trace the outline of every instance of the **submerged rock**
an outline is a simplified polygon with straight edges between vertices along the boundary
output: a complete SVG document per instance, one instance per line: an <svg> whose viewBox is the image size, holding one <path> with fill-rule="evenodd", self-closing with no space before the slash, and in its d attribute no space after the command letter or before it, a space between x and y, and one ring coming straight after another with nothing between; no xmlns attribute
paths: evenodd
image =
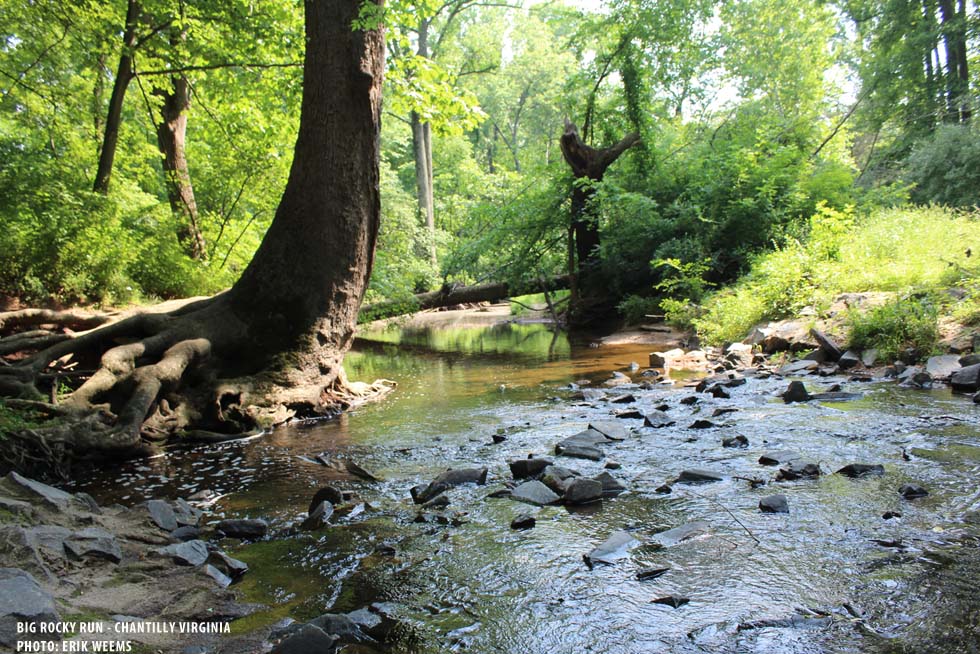
<svg viewBox="0 0 980 654"><path fill-rule="evenodd" d="M722 438L722 446L728 448L743 448L748 447L749 443L747 438L743 435L737 435L733 437Z"/></svg>
<svg viewBox="0 0 980 654"><path fill-rule="evenodd" d="M867 476L880 476L884 474L884 466L877 464L867 464L855 463L844 466L835 472L838 474L853 478L857 478Z"/></svg>
<svg viewBox="0 0 980 654"><path fill-rule="evenodd" d="M692 429L707 429L719 427L719 425L709 420L705 419L697 419L687 428Z"/></svg>
<svg viewBox="0 0 980 654"><path fill-rule="evenodd" d="M914 484L904 484L899 489L899 494L906 499L913 499L923 497L929 494L927 490L921 486Z"/></svg>
<svg viewBox="0 0 980 654"><path fill-rule="evenodd" d="M759 509L765 513L789 513L788 501L785 495L781 494L776 494L761 499L759 502Z"/></svg>
<svg viewBox="0 0 980 654"><path fill-rule="evenodd" d="M635 578L639 581L644 581L654 579L659 577L671 570L668 568L647 568L636 573Z"/></svg>
<svg viewBox="0 0 980 654"><path fill-rule="evenodd" d="M430 484L420 491L413 493L413 501L417 504L425 504L445 491L460 485L471 483L479 485L485 484L488 473L488 468L465 468L447 470L436 477Z"/></svg>
<svg viewBox="0 0 980 654"><path fill-rule="evenodd" d="M821 476L821 470L818 464L810 462L801 462L793 461L787 466L779 470L775 478L776 481L791 481L803 479L813 479Z"/></svg>
<svg viewBox="0 0 980 654"><path fill-rule="evenodd" d="M675 481L675 483L697 484L717 482L723 480L722 476L714 472L701 469L686 469L681 472Z"/></svg>
<svg viewBox="0 0 980 654"><path fill-rule="evenodd" d="M705 521L695 521L655 534L651 540L663 547L670 547L695 537L703 535L709 531L710 525Z"/></svg>
<svg viewBox="0 0 980 654"><path fill-rule="evenodd" d="M368 644L378 642L363 632L358 624L353 621L348 615L328 613L311 620L308 624L320 628L326 633L337 637L339 643L354 644Z"/></svg>
<svg viewBox="0 0 980 654"><path fill-rule="evenodd" d="M801 458L801 453L794 451L774 451L763 454L758 460L759 464L767 466L772 466L790 462Z"/></svg>
<svg viewBox="0 0 980 654"><path fill-rule="evenodd" d="M560 501L560 497L541 482L536 480L532 480L523 483L515 488L511 493L510 497L515 500L541 506L555 504Z"/></svg>
<svg viewBox="0 0 980 654"><path fill-rule="evenodd" d="M621 530L613 533L601 544L589 552L584 558L588 564L601 563L611 564L627 556L629 547L630 548L640 542L628 532Z"/></svg>
<svg viewBox="0 0 980 654"><path fill-rule="evenodd" d="M536 518L530 514L520 514L511 521L510 528L514 530L525 530L534 528L536 524Z"/></svg>
<svg viewBox="0 0 980 654"><path fill-rule="evenodd" d="M670 595L668 596L662 597L652 600L651 603L666 605L676 609L690 602L690 599L676 595Z"/></svg>

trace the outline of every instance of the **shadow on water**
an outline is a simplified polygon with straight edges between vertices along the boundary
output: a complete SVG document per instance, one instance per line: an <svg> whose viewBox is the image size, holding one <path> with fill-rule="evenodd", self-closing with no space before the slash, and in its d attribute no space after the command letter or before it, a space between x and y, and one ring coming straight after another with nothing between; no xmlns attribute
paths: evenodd
<svg viewBox="0 0 980 654"><path fill-rule="evenodd" d="M613 371L628 372L630 362L645 363L649 346L594 348L538 325L506 325L493 328L389 332L360 339L344 363L352 379L392 378L400 385L390 397L331 422L286 428L260 438L180 451L95 474L78 485L104 501L186 496L205 488L223 494L211 517L264 516L281 535L302 520L315 488L330 482L357 495L334 516L334 527L243 547L236 552L254 567L242 584L246 597L269 607L235 625L242 631L290 617L303 620L329 610L350 611L375 601L391 602L416 636L394 650L532 653L746 652L829 653L969 652L977 649L980 565L977 546L980 466L979 411L968 400L945 391L911 391L886 382L863 384L840 379L805 380L814 392L836 382L862 397L852 402L784 405L777 397L786 380L751 378L724 400L704 394L692 405L681 403L693 390L661 385L645 391L632 386L633 404L573 401L567 384L587 379L598 389ZM633 432L625 442L609 445L603 462L558 458L560 464L590 476L600 473L609 458L620 464L612 472L629 490L580 512L485 497L510 478L507 460L554 453L554 443L625 407L645 411L665 403L676 425L661 429L643 428L641 420L619 420ZM488 466L488 486L453 488L444 521L419 522L407 489L453 466ZM773 482L774 470L757 463L762 452L795 449L826 473L814 481ZM614 565L585 566L582 556L620 529L640 541ZM654 534L695 520L708 522L708 532L668 547L657 547ZM333 460L354 460L384 479L372 484L309 460L320 453ZM674 485L669 495L657 490L687 467L718 472L723 481L697 486ZM883 464L885 475L853 480L831 472L851 462ZM762 514L758 500L776 492L787 495L790 514ZM929 496L903 501L897 489L906 482L926 486ZM521 513L534 513L538 525L530 531L512 531L509 522ZM721 439L738 434L747 437L748 448L724 448ZM644 568L669 568L668 573L644 582L635 577ZM690 601L677 609L651 601L672 594ZM689 429L699 417L718 423L714 429ZM753 477L769 482L761 488L749 487ZM716 409L736 410L713 418Z"/></svg>

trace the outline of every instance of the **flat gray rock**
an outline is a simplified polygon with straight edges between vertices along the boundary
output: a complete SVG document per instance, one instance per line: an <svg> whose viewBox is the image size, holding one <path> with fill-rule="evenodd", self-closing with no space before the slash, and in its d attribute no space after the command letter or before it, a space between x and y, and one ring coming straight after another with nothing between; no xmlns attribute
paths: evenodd
<svg viewBox="0 0 980 654"><path fill-rule="evenodd" d="M221 551L213 551L209 553L207 562L217 568L231 578L236 578L245 574L249 569L247 564L230 556L226 553Z"/></svg>
<svg viewBox="0 0 980 654"><path fill-rule="evenodd" d="M644 420L644 426L655 428L662 428L674 425L677 422L669 416L663 411L655 410L646 414Z"/></svg>
<svg viewBox="0 0 980 654"><path fill-rule="evenodd" d="M0 644L12 651L16 648L18 637L17 629L18 623L33 624L58 622L60 620L53 597L42 589L34 577L25 571L14 568L0 568ZM31 635L24 640L36 641L40 639L35 635ZM60 640L60 636L51 636L42 640Z"/></svg>
<svg viewBox="0 0 980 654"><path fill-rule="evenodd" d="M213 565L207 564L204 568L204 572L209 576L222 588L226 588L232 584L233 580Z"/></svg>
<svg viewBox="0 0 980 654"><path fill-rule="evenodd" d="M146 502L146 507L152 521L161 529L170 532L178 528L177 518L174 510L169 503L162 500L150 500Z"/></svg>
<svg viewBox="0 0 980 654"><path fill-rule="evenodd" d="M601 563L612 564L628 555L628 550L640 542L628 532L620 530L613 533L601 544L590 552L586 557L589 562L594 563Z"/></svg>
<svg viewBox="0 0 980 654"><path fill-rule="evenodd" d="M103 559L118 564L122 558L122 551L114 535L103 529L95 527L90 527L74 533L64 541L64 547L67 554L72 557L78 559L89 557Z"/></svg>
<svg viewBox="0 0 980 654"><path fill-rule="evenodd" d="M514 488L511 494L511 499L535 505L541 506L554 504L559 502L560 497L540 481L532 480L524 483Z"/></svg>
<svg viewBox="0 0 980 654"><path fill-rule="evenodd" d="M6 478L10 482L26 490L35 495L51 506L60 510L64 510L73 498L71 494L49 485L24 477L16 472L10 471Z"/></svg>
<svg viewBox="0 0 980 654"><path fill-rule="evenodd" d="M688 469L681 472L677 478L675 483L686 483L690 484L709 483L721 481L724 477L714 472L701 469Z"/></svg>
<svg viewBox="0 0 980 654"><path fill-rule="evenodd" d="M776 374L783 376L787 376L803 374L807 374L817 369L819 365L818 362L804 359L792 362L785 365L776 371Z"/></svg>
<svg viewBox="0 0 980 654"><path fill-rule="evenodd" d="M684 541L707 533L711 527L706 521L695 521L659 533L653 536L652 540L664 547L669 547Z"/></svg>
<svg viewBox="0 0 980 654"><path fill-rule="evenodd" d="M175 564L195 567L205 563L207 561L209 554L206 544L200 540L194 540L175 544L159 549L160 554L171 557Z"/></svg>
<svg viewBox="0 0 980 654"><path fill-rule="evenodd" d="M610 440L620 441L628 438L630 432L619 422L614 420L612 421L596 421L588 423L588 428L597 432L603 435Z"/></svg>
<svg viewBox="0 0 980 654"><path fill-rule="evenodd" d="M557 444L556 449L556 453L562 456L566 457L583 459L595 461L600 461L604 455L602 451L595 447L585 446L579 446L575 445L566 447Z"/></svg>

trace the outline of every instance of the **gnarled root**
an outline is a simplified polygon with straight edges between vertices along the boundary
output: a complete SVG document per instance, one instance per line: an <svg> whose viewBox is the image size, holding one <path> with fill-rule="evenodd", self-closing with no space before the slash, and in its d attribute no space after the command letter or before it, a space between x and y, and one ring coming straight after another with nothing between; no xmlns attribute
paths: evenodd
<svg viewBox="0 0 980 654"><path fill-rule="evenodd" d="M276 426L289 420L327 417L386 393L394 384L389 382L349 383L340 364L342 353L276 353L272 356L250 337L248 328L220 297L186 304L166 313L155 311L119 316L81 333L14 334L2 340L17 338L27 347L57 334L46 348L0 366L0 395L16 398L8 401L8 407L26 409L49 419L42 427L19 430L0 443L0 466L33 470L47 461L49 470L62 475L73 458L132 457L147 453L152 442L166 440L182 433L212 434L209 439ZM70 392L59 398L59 383L73 382Z"/></svg>

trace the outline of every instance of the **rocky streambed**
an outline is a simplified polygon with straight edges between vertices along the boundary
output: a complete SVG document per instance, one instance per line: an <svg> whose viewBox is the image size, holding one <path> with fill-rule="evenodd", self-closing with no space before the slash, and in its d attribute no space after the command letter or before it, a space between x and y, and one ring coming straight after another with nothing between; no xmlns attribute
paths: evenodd
<svg viewBox="0 0 980 654"><path fill-rule="evenodd" d="M966 580L980 574L978 548L980 449L976 408L969 394L953 394L947 381L973 364L945 359L918 369L841 364L824 354L798 362L736 347L730 351L661 352L652 362L675 371L636 365L639 350L617 352L581 368L561 366L552 359L478 361L448 357L410 361L395 399L332 424L286 430L266 437L172 454L81 486L104 502L125 496L134 508L101 509L109 518L91 518L121 541L122 559L75 560L68 551L88 522L72 522L62 544L69 569L125 567L129 550L160 579L195 579L180 589L202 588L233 633L161 648L171 652L193 645L205 651L300 651L719 652L970 651L977 638L977 602ZM183 567L167 551L180 536L203 542L205 560ZM76 602L66 609L153 619L166 613L159 605L117 611ZM195 523L201 534L175 534L168 516L191 515L177 496L204 512ZM7 550L58 602L73 594ZM128 515L156 540L148 544L109 527ZM245 575L221 568L217 552L251 567ZM49 512L10 530L53 521ZM699 368L693 378L679 368Z"/></svg>

